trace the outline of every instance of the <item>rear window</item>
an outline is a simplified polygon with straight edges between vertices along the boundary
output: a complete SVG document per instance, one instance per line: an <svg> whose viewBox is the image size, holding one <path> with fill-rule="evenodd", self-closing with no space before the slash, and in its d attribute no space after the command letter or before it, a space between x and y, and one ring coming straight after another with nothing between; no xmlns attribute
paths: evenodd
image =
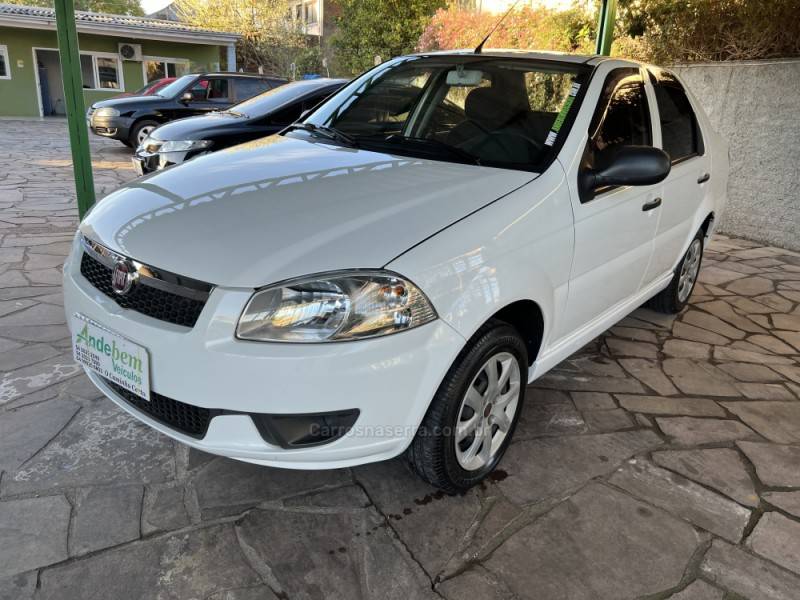
<svg viewBox="0 0 800 600"><path fill-rule="evenodd" d="M662 146L664 151L668 153L673 164L695 156L703 154L703 143L701 134L694 111L681 83L671 74L664 70L651 71L651 77L654 87L657 103L662 134Z"/></svg>
<svg viewBox="0 0 800 600"><path fill-rule="evenodd" d="M236 97L237 101L242 101L257 95L272 88L267 80L255 79L236 79L235 82Z"/></svg>

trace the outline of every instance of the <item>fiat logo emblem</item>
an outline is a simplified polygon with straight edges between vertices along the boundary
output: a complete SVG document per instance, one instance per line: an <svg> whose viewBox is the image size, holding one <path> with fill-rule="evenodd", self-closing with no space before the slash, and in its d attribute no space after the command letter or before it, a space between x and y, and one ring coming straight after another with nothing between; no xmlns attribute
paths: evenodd
<svg viewBox="0 0 800 600"><path fill-rule="evenodd" d="M129 261L121 260L115 264L112 274L111 286L114 292L119 295L127 294L130 290L135 280L137 274L133 265Z"/></svg>

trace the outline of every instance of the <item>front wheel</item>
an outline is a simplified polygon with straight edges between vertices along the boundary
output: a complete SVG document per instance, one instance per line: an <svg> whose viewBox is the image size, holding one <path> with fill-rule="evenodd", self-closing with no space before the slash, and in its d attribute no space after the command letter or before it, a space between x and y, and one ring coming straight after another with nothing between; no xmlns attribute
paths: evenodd
<svg viewBox="0 0 800 600"><path fill-rule="evenodd" d="M492 321L476 333L451 367L440 386L407 453L409 464L417 474L433 485L449 493L456 493L467 490L487 477L498 464L510 442L522 407L527 379L528 362L526 346L516 329L500 321Z"/></svg>
<svg viewBox="0 0 800 600"><path fill-rule="evenodd" d="M667 314L677 314L687 305L697 280L701 265L704 246L704 232L700 230L693 239L687 251L678 265L669 286L651 299L646 305L652 309Z"/></svg>
<svg viewBox="0 0 800 600"><path fill-rule="evenodd" d="M160 125L157 121L145 120L137 123L136 124L131 131L128 142L131 147L135 149L148 137L150 133Z"/></svg>

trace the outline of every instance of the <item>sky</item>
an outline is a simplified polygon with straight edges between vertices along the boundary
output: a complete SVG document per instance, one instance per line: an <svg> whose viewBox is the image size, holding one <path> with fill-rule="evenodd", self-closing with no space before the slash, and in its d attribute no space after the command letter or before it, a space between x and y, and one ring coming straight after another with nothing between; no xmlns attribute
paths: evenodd
<svg viewBox="0 0 800 600"><path fill-rule="evenodd" d="M162 8L168 5L173 0L140 0L140 3L145 13L145 14L149 14Z"/></svg>

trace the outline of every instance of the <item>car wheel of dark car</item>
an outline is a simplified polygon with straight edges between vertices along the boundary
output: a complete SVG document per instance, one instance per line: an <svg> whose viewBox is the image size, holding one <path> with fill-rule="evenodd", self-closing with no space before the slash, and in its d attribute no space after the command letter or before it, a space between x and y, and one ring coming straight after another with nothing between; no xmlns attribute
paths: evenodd
<svg viewBox="0 0 800 600"><path fill-rule="evenodd" d="M158 122L151 120L144 120L135 124L135 125L131 130L127 145L134 148L138 147L144 140L155 128L159 126Z"/></svg>

